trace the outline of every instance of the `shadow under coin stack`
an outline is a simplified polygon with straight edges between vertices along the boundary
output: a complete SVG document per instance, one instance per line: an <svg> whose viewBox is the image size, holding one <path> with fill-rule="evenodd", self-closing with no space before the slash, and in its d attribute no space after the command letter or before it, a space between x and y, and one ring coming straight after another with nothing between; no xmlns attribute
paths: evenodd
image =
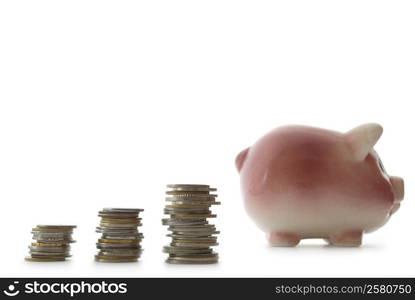
<svg viewBox="0 0 415 300"><path fill-rule="evenodd" d="M37 225L32 231L33 238L36 242L31 243L30 247L29 256L25 258L27 261L44 262L64 261L70 256L70 243L76 242L72 238L73 229L77 226L69 225Z"/></svg>
<svg viewBox="0 0 415 300"><path fill-rule="evenodd" d="M172 238L170 245L164 247L163 252L170 254L165 262L176 264L209 264L218 262L218 254L212 251L211 246L218 245L216 236L212 236L219 233L213 224L209 224L207 219L217 217L211 213L210 206L221 204L215 200L217 196L210 193L217 190L207 185L202 185L176 184L174 185L167 185L166 200L169 203L165 206L164 213L171 216L162 220L163 225L167 225L170 232L167 236Z"/></svg>
<svg viewBox="0 0 415 300"><path fill-rule="evenodd" d="M101 233L101 237L96 244L99 251L97 255L95 255L95 260L101 262L135 262L140 258L142 251L140 244L143 238L143 234L138 231L138 227L142 225L138 214L144 210L142 209L107 208L104 208L98 215L101 219L100 226L96 228L96 232Z"/></svg>

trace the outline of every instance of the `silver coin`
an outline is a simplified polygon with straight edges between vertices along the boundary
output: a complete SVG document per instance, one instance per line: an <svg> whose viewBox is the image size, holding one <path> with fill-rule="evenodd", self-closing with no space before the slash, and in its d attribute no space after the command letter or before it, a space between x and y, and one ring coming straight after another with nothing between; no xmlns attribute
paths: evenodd
<svg viewBox="0 0 415 300"><path fill-rule="evenodd" d="M213 226L214 227L207 227L189 226L182 226L172 225L174 226L170 226L167 228L170 232L171 231L190 232L197 233L203 232L204 233L215 232L216 230L217 229Z"/></svg>
<svg viewBox="0 0 415 300"><path fill-rule="evenodd" d="M186 214L190 215L195 214L211 214L211 211L208 209L195 209L181 208L183 209L177 208L165 208L164 211L165 214L176 215Z"/></svg>
<svg viewBox="0 0 415 300"><path fill-rule="evenodd" d="M206 205L205 206L195 205L168 205L163 209L166 211L181 211L184 213L190 213L194 211L199 211L202 213L210 213L210 207Z"/></svg>
<svg viewBox="0 0 415 300"><path fill-rule="evenodd" d="M214 218L218 217L214 214L183 214L185 213L180 214L174 213L176 214L170 214L171 218L176 219L183 220L207 218Z"/></svg>
<svg viewBox="0 0 415 300"><path fill-rule="evenodd" d="M219 195L215 194L209 192L211 191L189 191L171 190L167 190L165 194L166 200L169 199L185 200L191 198L202 200L215 200L215 198Z"/></svg>
<svg viewBox="0 0 415 300"><path fill-rule="evenodd" d="M106 217L101 217L101 222L104 222L112 224L120 224L118 223L125 224L132 224L141 223L139 222L143 219L141 218L134 218L128 217L130 218L109 217L105 216Z"/></svg>
<svg viewBox="0 0 415 300"><path fill-rule="evenodd" d="M35 235L35 233L32 237L33 240L37 240L39 242L43 240L52 241L56 241L69 242L73 241L72 236L59 236L41 235Z"/></svg>
<svg viewBox="0 0 415 300"><path fill-rule="evenodd" d="M201 206L208 208L212 206L213 205L218 205L222 203L215 201L205 201L205 202L197 200L185 201L187 200L174 200L169 202L171 204L169 205L180 206L187 206L187 207L191 206L198 207L203 207Z"/></svg>
<svg viewBox="0 0 415 300"><path fill-rule="evenodd" d="M166 219L162 219L162 224L165 225L180 225L185 226L200 225L204 225L209 223L205 220L189 220L181 221L183 220Z"/></svg>
<svg viewBox="0 0 415 300"><path fill-rule="evenodd" d="M168 237L179 239L201 239L212 238L216 239L216 236L211 235L195 234L191 235L185 234L178 234L174 232L170 234L165 235Z"/></svg>
<svg viewBox="0 0 415 300"><path fill-rule="evenodd" d="M32 231L30 232L34 235L41 236L58 237L68 237L72 236L72 232L56 232L38 231Z"/></svg>
<svg viewBox="0 0 415 300"><path fill-rule="evenodd" d="M136 223L140 221L141 221L142 218L136 217L121 217L117 215L118 216L102 216L101 218L101 222L105 221L106 222L114 222L131 223Z"/></svg>
<svg viewBox="0 0 415 300"><path fill-rule="evenodd" d="M169 189L181 191L213 191L217 189L211 189L209 185L197 184L168 184L167 187Z"/></svg>
<svg viewBox="0 0 415 300"><path fill-rule="evenodd" d="M30 251L39 252L55 252L60 253L65 252L65 253L70 251L70 248L68 247L43 247L33 246L29 246Z"/></svg>
<svg viewBox="0 0 415 300"><path fill-rule="evenodd" d="M171 218L171 217L168 219L162 219L166 221L163 221L165 225L170 225L175 226L173 225L182 226L186 226L207 225L209 224L207 220L205 219L195 219L197 218L189 219L183 219Z"/></svg>
<svg viewBox="0 0 415 300"><path fill-rule="evenodd" d="M199 243L195 242L191 243L192 242L185 242L173 241L169 244L172 246L179 247L187 247L200 248L204 248L213 246L217 246L219 244L217 243L212 243L214 242L208 243Z"/></svg>
<svg viewBox="0 0 415 300"><path fill-rule="evenodd" d="M135 235L121 235L105 234L106 233L102 234L102 238L105 239L121 240L124 239L135 240L140 241L144 238L143 234L140 233Z"/></svg>
<svg viewBox="0 0 415 300"><path fill-rule="evenodd" d="M174 253L169 256L171 257L175 257L188 258L192 259L197 258L218 258L218 254L215 252L210 252L212 253L194 254L174 254Z"/></svg>
<svg viewBox="0 0 415 300"><path fill-rule="evenodd" d="M182 201L187 203L191 203L193 201L199 201L202 203L208 203L214 201L216 201L217 195L215 194L209 194L203 193L205 194L189 193L168 193L165 197L166 202L167 201Z"/></svg>
<svg viewBox="0 0 415 300"><path fill-rule="evenodd" d="M33 232L32 235L33 239L40 239L44 238L46 239L50 238L65 239L72 239L72 234L51 233L37 232Z"/></svg>
<svg viewBox="0 0 415 300"><path fill-rule="evenodd" d="M113 243L98 243L100 242L96 243L96 247L99 249L116 248L136 249L141 249L141 245L139 243L135 244L130 243L132 244Z"/></svg>
<svg viewBox="0 0 415 300"><path fill-rule="evenodd" d="M120 219L124 220L133 219L138 219L138 215L136 214L129 214L125 213L121 214L103 213L100 212L98 215L99 217L109 219Z"/></svg>
<svg viewBox="0 0 415 300"><path fill-rule="evenodd" d="M206 243L215 242L216 244L217 240L217 237L215 236L196 237L191 237L183 235L182 235L171 234L166 236L172 237L172 241L187 241L189 240L197 242L208 242Z"/></svg>
<svg viewBox="0 0 415 300"><path fill-rule="evenodd" d="M122 226L135 228L140 226L142 225L141 222L138 221L134 222L112 222L107 220L103 220L99 223L103 225L103 226L110 227L117 227Z"/></svg>
<svg viewBox="0 0 415 300"><path fill-rule="evenodd" d="M201 205L205 205L209 206L213 204L210 203L216 202L215 198L209 199L205 199L201 197L197 197L200 194L196 194L196 198L194 195L188 194L167 194L165 199L168 204L173 205L171 204L188 205L197 205L197 204ZM210 196L207 194L201 194L204 196Z"/></svg>
<svg viewBox="0 0 415 300"><path fill-rule="evenodd" d="M142 225L141 223L135 224L116 224L100 223L100 228L106 229L121 230L127 229L132 229L137 230L136 228Z"/></svg>
<svg viewBox="0 0 415 300"><path fill-rule="evenodd" d="M47 243L54 244L58 243L61 244L69 244L77 242L75 240L71 240L55 238L38 238L37 237L36 242L40 243L49 244Z"/></svg>
<svg viewBox="0 0 415 300"><path fill-rule="evenodd" d="M221 233L220 232L213 229L214 230L198 230L196 229L192 231L188 230L174 229L169 229L169 231L170 231L174 234L186 236L208 236L213 235Z"/></svg>
<svg viewBox="0 0 415 300"><path fill-rule="evenodd" d="M100 227L96 227L96 231L97 233L118 234L127 234L129 233L134 235L134 234L138 233L137 229L125 228L124 229L120 228L115 229L113 228Z"/></svg>
<svg viewBox="0 0 415 300"><path fill-rule="evenodd" d="M101 250L99 251L99 255L116 256L137 256L141 255L142 251L142 249L104 249L106 250Z"/></svg>

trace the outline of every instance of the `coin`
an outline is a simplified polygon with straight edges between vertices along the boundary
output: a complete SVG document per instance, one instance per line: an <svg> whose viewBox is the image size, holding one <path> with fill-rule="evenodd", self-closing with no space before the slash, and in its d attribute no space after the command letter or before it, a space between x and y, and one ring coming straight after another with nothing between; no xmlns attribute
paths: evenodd
<svg viewBox="0 0 415 300"><path fill-rule="evenodd" d="M169 255L166 262L174 264L199 264L216 263L218 260L218 255L212 251L212 246L218 245L217 239L214 235L219 233L214 224L209 224L208 220L217 216L211 212L210 207L221 203L216 200L217 195L210 193L217 190L207 185L173 184L167 186L166 197L165 199L167 203L164 209L164 213L170 217L162 219L162 224L167 226L169 233L166 235L172 239L169 245L164 247L162 251Z"/></svg>
<svg viewBox="0 0 415 300"><path fill-rule="evenodd" d="M30 253L31 257L64 257L70 257L71 255L67 253L60 253L52 252L54 253L39 252L31 251Z"/></svg>
<svg viewBox="0 0 415 300"><path fill-rule="evenodd" d="M100 262L117 263L138 262L138 258L134 257L135 258L127 258L119 256L119 257L108 258L107 256L97 255L95 257L95 261Z"/></svg>
<svg viewBox="0 0 415 300"><path fill-rule="evenodd" d="M31 243L31 246L40 247L63 247L67 246L70 247L66 244L60 243L39 243L35 242L37 243Z"/></svg>
<svg viewBox="0 0 415 300"><path fill-rule="evenodd" d="M139 213L144 211L144 209L128 208L104 208L103 211L105 212L122 213L130 213L139 214Z"/></svg>
<svg viewBox="0 0 415 300"><path fill-rule="evenodd" d="M36 252L44 252L46 253L51 252L55 252L57 253L62 252L69 253L70 249L70 247L63 246L61 247L45 247L33 246L29 246L31 253Z"/></svg>
<svg viewBox="0 0 415 300"><path fill-rule="evenodd" d="M140 240L134 239L99 239L98 241L101 243L123 243L127 244L140 242Z"/></svg>
<svg viewBox="0 0 415 300"><path fill-rule="evenodd" d="M211 257L207 258L195 256L196 257L182 256L171 256L171 254L167 260L168 263L175 264L210 264L217 263L218 261L218 257Z"/></svg>
<svg viewBox="0 0 415 300"><path fill-rule="evenodd" d="M76 241L72 240L73 229L77 227L74 225L38 225L31 230L32 237L35 241L29 247L29 257L25 257L27 261L45 262L54 261L64 261L66 258L71 257L70 252L70 244Z"/></svg>
<svg viewBox="0 0 415 300"><path fill-rule="evenodd" d="M165 225L181 225L185 226L198 225L203 225L208 224L208 221L204 220L184 220L166 219L162 219L162 224Z"/></svg>
<svg viewBox="0 0 415 300"><path fill-rule="evenodd" d="M65 261L65 257L26 257L25 259L26 261L35 262L50 262Z"/></svg>
<svg viewBox="0 0 415 300"><path fill-rule="evenodd" d="M98 242L96 245L98 249L105 248L140 248L141 246L139 242L135 243L103 243Z"/></svg>
<svg viewBox="0 0 415 300"><path fill-rule="evenodd" d="M126 218L122 219L108 218L103 217L101 221L101 223L114 224L132 224L136 225L140 223L141 219L134 219Z"/></svg>
<svg viewBox="0 0 415 300"><path fill-rule="evenodd" d="M101 235L96 244L97 249L99 250L97 255L95 255L95 260L99 262L136 262L140 257L142 252L141 243L144 235L137 230L142 225L139 213L143 211L142 209L128 208L105 208L97 213L101 219L99 225L96 229L96 232L101 234Z"/></svg>
<svg viewBox="0 0 415 300"><path fill-rule="evenodd" d="M193 192L198 191L205 191L209 192L212 191L216 191L216 189L212 188L211 189L209 185L197 184L168 184L167 187L168 188L174 191L189 191ZM167 194L169 192L168 190Z"/></svg>
<svg viewBox="0 0 415 300"><path fill-rule="evenodd" d="M38 225L35 227L40 228L41 228L48 229L46 228L55 229L73 229L78 227L75 225Z"/></svg>
<svg viewBox="0 0 415 300"><path fill-rule="evenodd" d="M110 239L114 240L119 239L134 239L141 240L144 238L143 234L139 233L135 234L117 234L119 235L115 234L104 233L100 236L104 239Z"/></svg>
<svg viewBox="0 0 415 300"><path fill-rule="evenodd" d="M208 214L187 214L181 213L183 214L171 214L172 217L178 219L185 219L183 220L190 219L201 219L212 218L216 218L216 215Z"/></svg>
<svg viewBox="0 0 415 300"><path fill-rule="evenodd" d="M133 228L132 229L126 228L123 229L110 227L105 227L98 227L96 228L96 232L101 233L105 233L122 234L133 234L137 233L137 230Z"/></svg>
<svg viewBox="0 0 415 300"><path fill-rule="evenodd" d="M54 227L50 228L46 227L37 227L32 229L32 231L36 232L53 233L64 233L71 232L74 230L71 228L62 228Z"/></svg>
<svg viewBox="0 0 415 300"><path fill-rule="evenodd" d="M141 254L142 250L140 249L106 249L104 250L100 250L98 254L98 255L103 256L138 256Z"/></svg>
<svg viewBox="0 0 415 300"><path fill-rule="evenodd" d="M163 252L167 253L176 254L203 254L212 253L212 249L210 248L198 248L184 247L170 246L166 246L163 248Z"/></svg>

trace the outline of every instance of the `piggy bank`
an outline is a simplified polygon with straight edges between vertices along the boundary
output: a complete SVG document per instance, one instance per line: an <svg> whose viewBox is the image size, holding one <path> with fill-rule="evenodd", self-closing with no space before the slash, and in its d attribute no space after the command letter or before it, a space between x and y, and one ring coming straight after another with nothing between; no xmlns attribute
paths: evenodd
<svg viewBox="0 0 415 300"><path fill-rule="evenodd" d="M296 246L302 239L319 238L325 239L329 244L337 246L360 246L363 233L374 231L385 223L399 208L404 195L404 182L402 178L388 175L378 155L373 148L384 130L377 124L365 124L344 133L304 126L284 126L270 132L256 142L253 146L242 151L236 158L236 166L240 174L241 188L247 213L267 235L268 240L272 246Z"/></svg>

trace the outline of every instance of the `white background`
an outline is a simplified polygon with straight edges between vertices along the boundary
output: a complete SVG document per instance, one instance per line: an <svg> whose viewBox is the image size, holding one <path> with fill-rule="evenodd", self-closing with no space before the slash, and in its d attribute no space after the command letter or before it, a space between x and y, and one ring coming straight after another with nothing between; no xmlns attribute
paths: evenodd
<svg viewBox="0 0 415 300"><path fill-rule="evenodd" d="M294 1L193 1L102 1L14 1L0 1L0 276L114 276L118 277L179 276L414 276L415 226L413 193L415 140L413 102L415 98L415 1ZM304 124L344 131L365 122L380 122L386 129L376 148L390 174L405 177L406 196L401 209L385 227L364 237L364 246L356 249L327 247L319 240L305 242L293 249L272 248L244 211L239 190L239 178L234 166L234 156L272 128L291 123ZM217 187L222 205L213 209L219 216L216 223L220 230L220 264L207 266L178 266L165 264L162 246L168 243L166 227L162 226L165 187L166 183L205 183ZM108 206L144 208L144 252L140 263L114 265L94 262L98 210ZM45 264L24 262L33 226L40 223L78 224L72 262Z"/></svg>

